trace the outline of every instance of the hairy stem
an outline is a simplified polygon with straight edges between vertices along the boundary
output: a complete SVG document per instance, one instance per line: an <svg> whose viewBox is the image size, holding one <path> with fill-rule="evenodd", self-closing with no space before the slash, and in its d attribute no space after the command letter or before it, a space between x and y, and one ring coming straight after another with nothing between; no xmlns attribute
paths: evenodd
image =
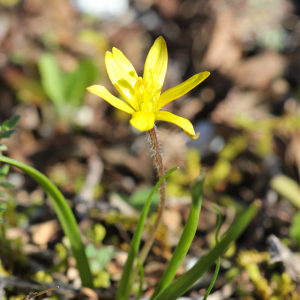
<svg viewBox="0 0 300 300"><path fill-rule="evenodd" d="M148 254L155 239L158 230L162 220L162 217L165 206L166 198L165 190L166 184L164 179L160 187L160 200L157 214L157 218L148 238L145 243L140 253L139 257L139 261L143 264ZM156 133L155 127L148 131L150 140L152 147L155 163L159 179L163 177L165 173L163 165L162 157L159 144Z"/></svg>
<svg viewBox="0 0 300 300"><path fill-rule="evenodd" d="M157 217L154 225L142 249L138 258L141 265L144 263L147 256L152 246L156 236L158 230L161 223L166 200L165 189L166 185L164 180L160 186L160 200L158 208ZM149 137L149 142L152 150L157 171L159 179L163 177L165 173L163 165L162 157L158 140L155 127L148 131ZM130 291L133 284L139 271L139 267L136 265L130 277L129 282L128 288L125 299L129 298Z"/></svg>

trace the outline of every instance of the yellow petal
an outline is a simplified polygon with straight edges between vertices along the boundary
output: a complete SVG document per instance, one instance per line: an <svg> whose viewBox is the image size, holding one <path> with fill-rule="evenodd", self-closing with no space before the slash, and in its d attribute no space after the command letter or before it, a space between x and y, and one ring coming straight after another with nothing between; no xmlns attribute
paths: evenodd
<svg viewBox="0 0 300 300"><path fill-rule="evenodd" d="M155 119L158 120L165 121L173 123L177 125L183 129L187 135L193 139L197 139L199 137L199 133L197 134L196 135L193 126L190 121L186 119L175 115L169 112L164 111L160 111L155 114Z"/></svg>
<svg viewBox="0 0 300 300"><path fill-rule="evenodd" d="M147 131L153 128L154 127L155 117L154 113L151 113L139 111L134 113L130 121L131 125L137 129L141 131Z"/></svg>
<svg viewBox="0 0 300 300"><path fill-rule="evenodd" d="M143 77L144 81L145 84L151 76L151 71L157 78L157 82L160 90L163 85L167 69L168 58L167 47L165 42L163 38L159 37L160 38L157 38L150 50L147 57L145 64Z"/></svg>
<svg viewBox="0 0 300 300"><path fill-rule="evenodd" d="M112 50L113 56L115 59L120 68L122 69L125 74L129 76L129 79L132 85L134 86L138 76L133 66L130 62L121 51L116 48L113 48Z"/></svg>
<svg viewBox="0 0 300 300"><path fill-rule="evenodd" d="M114 53L116 53L117 61L114 56L111 52L106 52L105 61L106 66L109 77L111 81L115 87L119 92L128 102L132 107L136 109L134 102L134 86L137 80L132 72L132 70L128 65L129 62L121 52L114 50ZM121 60L124 59L126 60Z"/></svg>
<svg viewBox="0 0 300 300"><path fill-rule="evenodd" d="M135 112L129 105L112 95L105 87L99 85L95 85L87 88L88 91L99 96L105 100L113 106L121 110L130 114L134 114Z"/></svg>
<svg viewBox="0 0 300 300"><path fill-rule="evenodd" d="M211 74L208 72L203 72L195 75L190 78L177 86L170 89L166 91L162 94L158 100L156 110L158 110L168 103L182 96L187 93L199 84L209 76Z"/></svg>

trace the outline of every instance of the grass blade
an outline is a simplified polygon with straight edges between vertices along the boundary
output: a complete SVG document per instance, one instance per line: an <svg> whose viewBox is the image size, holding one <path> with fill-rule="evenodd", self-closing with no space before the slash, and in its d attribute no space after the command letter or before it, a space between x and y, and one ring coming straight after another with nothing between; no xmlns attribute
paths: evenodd
<svg viewBox="0 0 300 300"><path fill-rule="evenodd" d="M191 207L188 218L179 242L165 271L151 298L151 300L153 299L172 282L177 270L181 264L189 249L196 232L202 203L202 194L205 177L203 172L192 185L191 188L192 202Z"/></svg>
<svg viewBox="0 0 300 300"><path fill-rule="evenodd" d="M261 205L261 202L257 200L249 207L231 227L226 234L222 240L211 250L197 262L195 266L188 271L176 280L160 293L154 300L174 300L178 298L191 288L196 281L203 276L203 275L226 250L232 241L236 240L246 228L249 224L255 215L257 211Z"/></svg>
<svg viewBox="0 0 300 300"><path fill-rule="evenodd" d="M44 175L35 169L27 165L6 157L0 155L0 161L7 163L19 168L26 173L36 181L45 191L51 200L65 234L69 238L72 250L77 263L77 268L78 268L83 286L92 288L93 286L92 274L91 273L86 255L84 246L82 241L77 223L73 214L63 195L53 183Z"/></svg>
<svg viewBox="0 0 300 300"><path fill-rule="evenodd" d="M120 282L119 286L117 291L116 300L124 300L128 298L131 289L131 285L129 281L130 277L133 267L134 261L137 255L139 249L142 233L144 226L145 221L149 210L152 198L154 194L158 189L160 185L170 174L174 172L177 168L175 167L169 171L160 179L152 190L149 196L146 201L139 220L136 230L133 237L129 251L127 260L125 264Z"/></svg>
<svg viewBox="0 0 300 300"><path fill-rule="evenodd" d="M204 297L203 300L206 300L210 293L214 285L218 275L220 267L220 256L217 260L216 268L211 282L209 287L206 292ZM218 207L215 207L215 209L217 213L217 221L215 237L215 243L218 244L219 242L218 236L221 228L222 222L222 216L221 212Z"/></svg>
<svg viewBox="0 0 300 300"><path fill-rule="evenodd" d="M144 278L145 274L144 273L144 269L142 264L137 258L138 267L139 265L140 275L140 282L139 291L136 296L135 300L139 300L142 294L143 286Z"/></svg>

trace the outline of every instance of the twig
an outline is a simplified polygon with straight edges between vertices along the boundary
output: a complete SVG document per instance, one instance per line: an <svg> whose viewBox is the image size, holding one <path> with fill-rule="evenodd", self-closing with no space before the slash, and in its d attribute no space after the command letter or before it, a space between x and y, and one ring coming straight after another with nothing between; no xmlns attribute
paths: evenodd
<svg viewBox="0 0 300 300"><path fill-rule="evenodd" d="M44 294L48 292L50 292L59 288L59 286L58 286L51 288L40 292L36 292L25 297L26 298L24 298L20 300L30 300L36 297Z"/></svg>

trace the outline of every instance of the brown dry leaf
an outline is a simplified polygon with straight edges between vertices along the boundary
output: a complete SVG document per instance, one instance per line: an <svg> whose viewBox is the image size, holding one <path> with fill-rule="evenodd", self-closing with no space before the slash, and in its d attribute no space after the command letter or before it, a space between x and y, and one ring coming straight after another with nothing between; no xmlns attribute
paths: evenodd
<svg viewBox="0 0 300 300"><path fill-rule="evenodd" d="M60 226L57 220L53 220L42 223L32 226L31 226L30 230L32 234L32 238L35 243L43 247L44 246L48 243L51 238L60 228Z"/></svg>
<svg viewBox="0 0 300 300"><path fill-rule="evenodd" d="M178 211L174 210L165 210L163 216L163 222L166 227L170 230L172 231L176 231L180 228L182 223L182 219L181 215Z"/></svg>
<svg viewBox="0 0 300 300"><path fill-rule="evenodd" d="M227 8L217 12L215 29L210 42L206 55L204 59L204 64L210 69L220 69L221 73L226 73L233 69L242 56L242 50L239 46L235 40L234 36L235 26L234 14L233 9Z"/></svg>
<svg viewBox="0 0 300 300"><path fill-rule="evenodd" d="M26 233L23 229L14 227L16 228L8 228L5 233L6 239L9 240L21 239L21 240L23 244L27 244L28 243L30 238L29 237L28 233Z"/></svg>
<svg viewBox="0 0 300 300"><path fill-rule="evenodd" d="M246 115L250 118L256 120L260 120L268 117L268 111L266 106L262 103L264 99L263 95L256 91L242 91L233 87L229 92L224 100L220 102L212 114L212 118L214 122L221 123L225 123L229 125L234 126L234 121L235 117L241 114Z"/></svg>
<svg viewBox="0 0 300 300"><path fill-rule="evenodd" d="M281 55L271 52L267 52L241 61L231 73L231 75L235 82L237 86L244 88L256 89L259 90L267 88L275 78L280 77L282 74L286 65L286 59Z"/></svg>
<svg viewBox="0 0 300 300"><path fill-rule="evenodd" d="M69 1L65 0L57 0L53 1L44 2L45 8L44 6L43 14L48 18L51 23L53 32L57 35L59 41L62 45L69 46L75 46L76 42L75 33L76 26L74 26L76 22L78 22L75 11L73 9ZM59 11L61 13L56 13Z"/></svg>
<svg viewBox="0 0 300 300"><path fill-rule="evenodd" d="M89 288L82 288L82 290L81 290L84 295L88 297L88 299L99 299L97 294L96 292Z"/></svg>
<svg viewBox="0 0 300 300"><path fill-rule="evenodd" d="M251 5L247 3L243 6L235 4L229 6L224 0L219 1L214 1L212 6L216 16L216 21L213 33L204 61L204 65L209 69L217 69L223 74L232 78L238 86L245 88L264 89L276 78L282 74L286 65L286 60L283 56L273 52L266 52L246 59L242 59L244 50L251 49L255 46L259 24L259 22L263 22L262 26L266 29L275 27L282 22L285 14L289 9L286 5L283 5L282 11L278 11L271 15L268 10L263 8L268 6L268 2L258 8L250 10Z"/></svg>
<svg viewBox="0 0 300 300"><path fill-rule="evenodd" d="M111 261L107 264L106 269L109 273L111 277L111 279L115 281L119 281L121 279L123 268L119 267L116 262L112 261Z"/></svg>
<svg viewBox="0 0 300 300"><path fill-rule="evenodd" d="M127 167L128 169L136 175L143 178L148 179L149 179L150 176L152 180L152 173L153 175L152 168L151 168L144 163L138 159L126 153L128 150L124 148L109 148L111 149L106 149L101 152L101 156L108 162L113 165L118 165Z"/></svg>
<svg viewBox="0 0 300 300"><path fill-rule="evenodd" d="M166 267L167 266L163 263L158 262L154 261L151 261L146 265L144 269L145 273L147 276L151 275L153 276L157 274L162 274Z"/></svg>

